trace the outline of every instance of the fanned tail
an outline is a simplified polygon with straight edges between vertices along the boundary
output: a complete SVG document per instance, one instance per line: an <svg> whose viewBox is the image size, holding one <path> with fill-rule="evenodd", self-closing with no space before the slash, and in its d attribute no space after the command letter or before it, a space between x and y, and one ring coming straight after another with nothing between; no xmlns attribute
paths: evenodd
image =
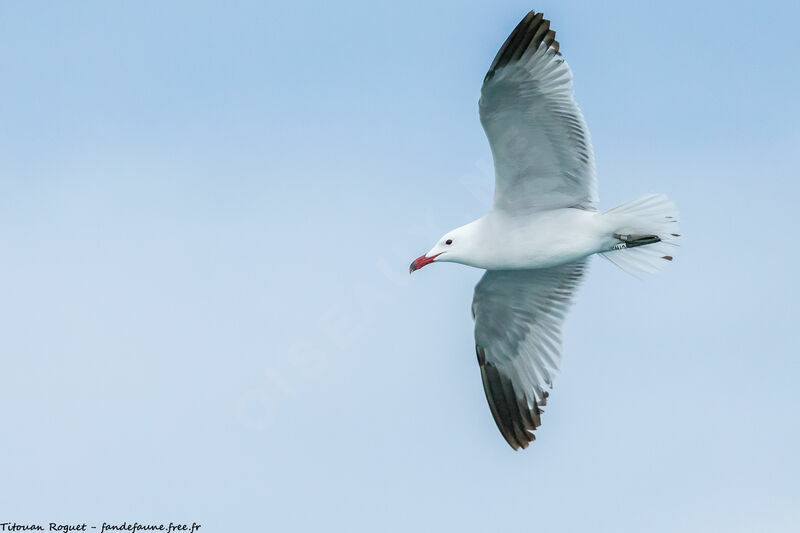
<svg viewBox="0 0 800 533"><path fill-rule="evenodd" d="M611 250L599 254L623 270L635 276L642 273L651 274L660 271L673 259L677 246L674 241L678 236L678 210L674 203L663 194L649 194L609 210L602 214L613 218L617 228L614 233L614 244Z"/></svg>

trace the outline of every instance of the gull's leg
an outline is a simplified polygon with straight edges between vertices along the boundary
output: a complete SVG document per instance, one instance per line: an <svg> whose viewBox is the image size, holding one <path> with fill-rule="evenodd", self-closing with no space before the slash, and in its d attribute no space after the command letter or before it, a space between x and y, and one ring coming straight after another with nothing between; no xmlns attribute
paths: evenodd
<svg viewBox="0 0 800 533"><path fill-rule="evenodd" d="M624 235L615 233L613 237L621 242L613 246L612 249L615 250L630 248L661 242L661 238L656 235Z"/></svg>

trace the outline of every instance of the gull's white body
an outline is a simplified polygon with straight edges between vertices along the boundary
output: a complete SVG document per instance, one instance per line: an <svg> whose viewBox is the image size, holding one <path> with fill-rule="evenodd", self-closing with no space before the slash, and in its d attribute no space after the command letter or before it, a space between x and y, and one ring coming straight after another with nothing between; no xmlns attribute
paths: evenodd
<svg viewBox="0 0 800 533"><path fill-rule="evenodd" d="M632 215L614 210L604 213L574 208L563 208L514 215L494 209L485 216L448 233L426 256L431 257L437 255L435 262L455 262L478 268L490 270L523 269L540 269L564 264L598 253L611 253L620 242L614 235L645 233L660 235L665 242L671 240L672 235L666 230L673 230L658 219L650 221L640 215ZM641 199L651 198L657 202L664 202L669 209L671 202L661 195L649 195ZM459 239L458 249L441 244L449 238Z"/></svg>
<svg viewBox="0 0 800 533"><path fill-rule="evenodd" d="M493 207L486 216L446 233L428 253L411 263L410 272L434 262L454 262L488 270L475 288L472 310L475 321L475 346L487 400L499 430L514 449L527 447L540 420L540 406L545 404L561 359L561 332L566 312L585 273L589 255L600 254L628 272L655 272L670 261L677 220L676 206L664 195L646 195L603 213L596 210L597 190L593 150L586 122L573 97L571 70L558 51L559 45L546 19L532 11L521 21L498 52L484 80L479 104L480 118L491 147L495 170L495 193Z"/></svg>
<svg viewBox="0 0 800 533"><path fill-rule="evenodd" d="M617 224L614 216L581 209L566 208L536 212L522 215L510 215L501 211L492 210L489 214L448 234L459 235L458 241L468 243L464 253L451 254L446 249L436 258L436 262L457 262L474 267L490 270L521 269L534 269L552 267L583 258L598 252L611 250L615 240L611 236ZM440 252L441 247L437 247L426 255L430 256Z"/></svg>

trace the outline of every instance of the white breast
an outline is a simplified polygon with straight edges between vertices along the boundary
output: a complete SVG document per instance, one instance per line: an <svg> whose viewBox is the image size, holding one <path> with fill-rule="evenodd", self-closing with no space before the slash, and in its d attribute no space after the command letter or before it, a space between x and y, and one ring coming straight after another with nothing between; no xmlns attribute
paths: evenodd
<svg viewBox="0 0 800 533"><path fill-rule="evenodd" d="M607 240L608 230L602 222L602 215L595 212L578 209L569 208L542 211L522 216L510 216L500 212L492 212L481 220L479 226L479 235L480 243L471 266L492 270L513 269L544 268L562 264L579 259L600 251Z"/></svg>

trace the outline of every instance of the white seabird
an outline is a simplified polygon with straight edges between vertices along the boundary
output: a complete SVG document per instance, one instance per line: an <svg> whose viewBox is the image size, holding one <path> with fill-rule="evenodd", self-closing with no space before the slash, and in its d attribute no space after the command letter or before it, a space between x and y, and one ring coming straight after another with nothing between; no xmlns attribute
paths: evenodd
<svg viewBox="0 0 800 533"><path fill-rule="evenodd" d="M588 129L573 96L571 69L561 56L555 34L542 14L531 11L523 18L500 49L484 79L479 104L480 118L492 151L495 170L495 193L492 208L486 216L446 233L429 252L412 262L410 272L434 262L455 262L487 270L476 287L472 307L475 324L476 351L487 401L500 432L513 449L526 448L535 438L532 431L540 425L541 406L545 405L561 360L561 332L565 315L593 254L599 254L630 273L655 272L671 260L677 228L677 208L664 194L646 195L608 211L598 213L594 157Z"/></svg>

